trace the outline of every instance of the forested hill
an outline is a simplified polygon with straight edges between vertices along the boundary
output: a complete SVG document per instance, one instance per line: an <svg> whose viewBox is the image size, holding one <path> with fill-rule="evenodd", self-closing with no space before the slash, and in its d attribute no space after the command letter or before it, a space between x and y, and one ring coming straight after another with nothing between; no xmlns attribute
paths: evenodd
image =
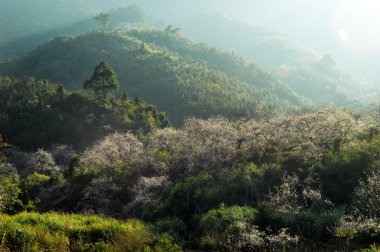
<svg viewBox="0 0 380 252"><path fill-rule="evenodd" d="M24 54L50 39L58 36L69 35L77 35L90 30L98 29L102 25L93 18L99 13L87 5L85 5L79 1L77 10L73 6L67 5L63 8L53 12L59 17L53 22L47 23L48 19L44 19L40 17L49 14L44 14L45 8L42 8L40 15L35 15L31 13L28 17L30 19L22 18L11 24L9 22L15 18L12 11L8 12L4 12L4 10L0 10L0 23L5 25L0 26L0 34L6 34L10 36L0 36L0 60L12 57L16 57ZM136 6L121 7L116 9L112 9L106 12L110 15L109 25L113 27L121 27L125 29L140 28L151 28L159 26L144 12ZM59 2L54 1L54 3L50 3L45 6L51 6L55 11ZM72 17L64 14L65 12L72 13ZM82 8L79 6L87 6L88 10ZM12 31L6 28L12 27Z"/></svg>
<svg viewBox="0 0 380 252"><path fill-rule="evenodd" d="M204 14L185 19L178 18L178 25L183 28L184 33L192 39L206 43L210 45L228 50L232 48L240 55L271 70L277 77L289 85L296 93L305 97L318 104L332 104L340 106L356 106L360 103L367 103L374 102L380 94L379 90L376 86L365 80L352 74L344 72L336 62L333 57L325 52L317 52L310 49L299 43L287 35L279 32L269 30L263 27L253 25L235 19L231 19L219 13Z"/></svg>
<svg viewBox="0 0 380 252"><path fill-rule="evenodd" d="M106 99L97 96L91 93L85 93L81 91L72 91L66 90L60 85L54 85L42 80L37 80L32 78L18 79L0 76L0 133L13 145L26 149L47 148L59 144L65 144L80 149L84 148L108 134L116 131L125 132L130 131L139 134L147 134L158 128L163 128L169 126L165 113L159 112L155 107L140 100L134 100L124 95L117 97L113 96Z"/></svg>
<svg viewBox="0 0 380 252"><path fill-rule="evenodd" d="M1 0L0 17L0 34L2 34L0 41L0 45L25 37L42 33L83 19L93 15L94 9L89 6L82 0L20 0L16 1L10 0Z"/></svg>
<svg viewBox="0 0 380 252"><path fill-rule="evenodd" d="M95 1L84 0L72 1L53 1L40 0L33 2L25 0L16 3L5 0L4 7L0 11L0 33L8 36L0 36L0 61L22 55L51 38L64 35L76 36L90 30L99 29L101 25L92 18L101 11L111 14L109 26L129 30L135 28L142 29L163 29L169 24L181 28L181 32L190 38L227 51L233 50L245 59L268 68L275 77L272 81L280 80L288 85L297 95L302 96L317 104L331 104L341 106L356 106L375 102L380 93L379 89L367 81L352 74L343 72L330 56L307 49L287 35L258 26L229 18L219 12L212 11L206 1L198 1L190 7L188 3L167 1L160 2L160 8L152 1L148 4L141 1L134 5L126 6L137 2L126 0L122 2L125 7L109 9L121 5L115 1L110 1L106 4ZM207 67L213 67L226 73L231 77L238 75L239 79L250 82L253 78L258 85L258 76L253 76L251 71L236 63L233 68L229 63L219 64L217 56L208 52L183 39L179 41L178 36L163 36L157 32L136 32L132 35L143 41L155 44L186 57L207 62ZM25 3L24 8L28 15L16 15L21 2ZM181 13L180 8L189 8L186 15L169 15L169 13ZM50 16L52 12L56 15L53 22ZM163 22L158 22L153 18L161 18ZM33 11L34 6L39 6L37 11ZM144 10L148 11L152 17L146 14ZM154 6L161 11L154 10ZM203 14L194 14L198 11ZM215 66L216 61L220 66Z"/></svg>
<svg viewBox="0 0 380 252"><path fill-rule="evenodd" d="M0 251L32 252L37 251L116 251L135 252L226 251L343 251L380 252L380 104L372 103L377 94L373 86L355 76L343 73L332 56L310 52L287 36L226 18L233 6L245 2L239 9L253 16L258 15L262 4L272 5L263 15L283 22L304 20L291 15L281 18L276 12L293 6L295 11L305 13L296 2L305 4L306 0L289 0L282 6L279 1L235 0L0 0ZM217 7L223 15L206 18L204 11ZM117 7L138 2L149 15L135 6ZM166 18L161 24L148 16ZM307 22L299 24L313 32Z"/></svg>
<svg viewBox="0 0 380 252"><path fill-rule="evenodd" d="M301 99L294 94L288 87L268 72L261 69L255 65L249 64L233 53L228 53L203 45L193 43L181 37L176 30L169 27L164 31L141 32L137 31L126 32L118 30L110 31L106 30L90 32L76 37L58 37L40 46L23 57L7 64L3 64L0 71L2 75L7 74L18 76L33 76L50 80L55 83L59 82L70 88L81 88L84 80L90 75L95 65L102 60L110 63L118 74L122 90L126 90L130 96L136 96L156 105L159 109L167 112L170 119L175 125L179 125L186 116L194 116L204 118L214 115L223 115L229 117L252 117L257 118L279 111L283 112L301 104Z"/></svg>

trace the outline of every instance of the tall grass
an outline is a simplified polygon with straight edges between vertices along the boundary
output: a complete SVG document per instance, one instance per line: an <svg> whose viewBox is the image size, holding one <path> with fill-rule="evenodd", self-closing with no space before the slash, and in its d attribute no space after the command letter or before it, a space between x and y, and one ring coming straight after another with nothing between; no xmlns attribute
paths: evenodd
<svg viewBox="0 0 380 252"><path fill-rule="evenodd" d="M89 216L70 214L66 214L48 213L44 214L32 213L22 213L12 216L0 215L0 251L103 251L180 251L180 248L172 242L170 236L163 234L155 234L151 229L151 227L137 220L119 221L114 219L95 216Z"/></svg>

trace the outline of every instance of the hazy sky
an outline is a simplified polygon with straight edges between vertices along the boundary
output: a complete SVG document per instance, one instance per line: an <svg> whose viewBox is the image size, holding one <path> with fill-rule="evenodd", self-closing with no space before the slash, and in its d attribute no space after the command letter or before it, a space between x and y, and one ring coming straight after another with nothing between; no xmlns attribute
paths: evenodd
<svg viewBox="0 0 380 252"><path fill-rule="evenodd" d="M306 46L323 54L332 54L337 61L342 66L348 71L355 73L375 81L380 81L380 76L377 69L380 65L380 0L238 0L234 1L224 0L209 0L214 4L214 8L224 12L226 14L239 18L256 25L265 26L273 30L286 33Z"/></svg>
<svg viewBox="0 0 380 252"><path fill-rule="evenodd" d="M341 39L346 43L349 48L359 51L369 51L380 50L380 1L376 0L341 0L337 2L334 18L334 22L335 28L339 31Z"/></svg>
<svg viewBox="0 0 380 252"><path fill-rule="evenodd" d="M271 28L275 30L288 33L297 39L317 49L330 50L332 46L343 46L356 51L372 51L380 49L380 0L267 0L263 1L253 0L223 1L219 4L215 4L215 8L223 11L227 14L240 18L251 23L257 24Z"/></svg>

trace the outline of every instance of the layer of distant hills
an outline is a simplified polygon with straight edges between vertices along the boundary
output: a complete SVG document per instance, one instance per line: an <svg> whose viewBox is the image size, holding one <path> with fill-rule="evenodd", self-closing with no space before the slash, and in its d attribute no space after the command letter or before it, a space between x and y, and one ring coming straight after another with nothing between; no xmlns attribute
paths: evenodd
<svg viewBox="0 0 380 252"><path fill-rule="evenodd" d="M205 14L184 22L171 25L156 21L137 6L131 6L109 10L110 19L109 28L104 30L94 18L97 8L90 8L86 1L54 1L54 3L41 0L35 2L24 0L26 6L30 5L30 13L16 22L12 9L17 9L17 3L6 1L3 11L7 15L0 15L2 25L0 33L10 35L0 40L0 57L3 62L0 66L0 75L12 75L17 77L30 76L47 79L54 83L63 83L67 88L81 89L84 81L100 61L108 61L118 74L122 91L126 91L129 95L139 97L167 112L172 123L179 126L184 117L193 116L205 118L214 115L221 115L229 117L241 117L260 118L277 113L296 110L305 105L317 104L326 104L346 106L361 106L374 101L378 94L376 89L366 81L355 76L341 71L330 55L320 55L304 48L285 35L227 18L220 14ZM56 10L54 22L50 22L49 10Z"/></svg>

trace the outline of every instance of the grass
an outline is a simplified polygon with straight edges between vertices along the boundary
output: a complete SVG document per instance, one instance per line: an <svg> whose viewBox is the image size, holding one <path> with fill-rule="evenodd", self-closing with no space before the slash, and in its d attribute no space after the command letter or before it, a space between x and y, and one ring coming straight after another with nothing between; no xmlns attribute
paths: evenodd
<svg viewBox="0 0 380 252"><path fill-rule="evenodd" d="M149 226L140 221L136 220L119 221L111 218L107 218L96 216L89 216L70 214L46 213L47 214L29 213L24 212L13 216L4 215L0 215L0 251L145 251L180 251L180 248L174 244L169 236L165 234L155 234Z"/></svg>

